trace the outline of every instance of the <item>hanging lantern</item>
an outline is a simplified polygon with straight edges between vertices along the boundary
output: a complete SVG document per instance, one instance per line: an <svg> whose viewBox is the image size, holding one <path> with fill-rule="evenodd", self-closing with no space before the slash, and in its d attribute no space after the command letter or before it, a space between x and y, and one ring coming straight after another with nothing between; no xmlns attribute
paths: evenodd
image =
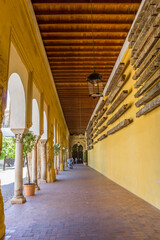
<svg viewBox="0 0 160 240"><path fill-rule="evenodd" d="M103 96L103 86L102 75L96 72L95 69L95 54L94 43L93 26L93 19L92 4L92 0L90 0L91 6L91 18L92 34L92 39L93 55L93 66L94 72L89 75L87 79L88 86L89 92L89 96L92 96L94 98Z"/></svg>
<svg viewBox="0 0 160 240"><path fill-rule="evenodd" d="M89 96L92 96L94 98L98 97L103 96L103 86L102 75L101 75L98 73L94 71L93 73L88 76L87 80L89 92Z"/></svg>

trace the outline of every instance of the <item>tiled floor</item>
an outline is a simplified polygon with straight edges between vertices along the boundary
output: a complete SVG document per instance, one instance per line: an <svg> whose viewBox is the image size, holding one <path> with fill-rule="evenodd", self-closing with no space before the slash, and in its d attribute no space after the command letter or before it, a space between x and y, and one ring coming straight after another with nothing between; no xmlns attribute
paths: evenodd
<svg viewBox="0 0 160 240"><path fill-rule="evenodd" d="M51 240L77 240L81 239L86 240L145 240L160 240L160 211L143 201L88 167L83 167L82 165L77 168L60 173L57 182L49 184L45 184L41 185L41 190L33 197L27 198L27 203L23 205L15 205L11 207L5 212L7 229L5 239L16 240L32 240L36 239Z"/></svg>

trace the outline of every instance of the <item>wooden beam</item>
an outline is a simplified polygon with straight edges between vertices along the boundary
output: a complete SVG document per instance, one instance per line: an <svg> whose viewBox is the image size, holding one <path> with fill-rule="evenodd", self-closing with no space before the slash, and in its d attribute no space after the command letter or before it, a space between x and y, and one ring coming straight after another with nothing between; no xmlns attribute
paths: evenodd
<svg viewBox="0 0 160 240"><path fill-rule="evenodd" d="M98 123L96 126L98 128L99 127L106 121L107 117L103 117Z"/></svg>
<svg viewBox="0 0 160 240"><path fill-rule="evenodd" d="M140 110L136 113L136 116L137 118L143 115L145 115L156 108L160 106L160 96L158 96L158 97L147 104Z"/></svg>
<svg viewBox="0 0 160 240"><path fill-rule="evenodd" d="M80 42L81 41L73 41L75 42L71 41L67 42L68 41L53 41L53 40L49 42L45 42L44 40L44 44L45 48L48 47L69 47L67 46L71 47L75 46L77 47L81 47L85 46L86 47L91 45L91 41L87 40L84 40ZM119 41L114 41L114 43L112 39L112 42L108 40L98 40L96 41L95 42L95 46L99 47L97 46L101 45L99 46L110 47L122 47L124 41L123 40Z"/></svg>
<svg viewBox="0 0 160 240"><path fill-rule="evenodd" d="M71 63L80 64L78 63L82 64L80 63L84 64L83 63L90 65L88 64L91 64L91 58L93 62L93 58L89 57L90 58L86 58L80 59L76 57L77 58L73 57L75 58L69 58L67 61L67 58L55 59L53 59L49 61L51 65L52 64L61 63L61 64L65 63L63 64L73 64ZM105 63L110 65L115 63L116 57L113 58L115 59L111 59L107 57L99 58L100 57L96 58L95 63L96 64L100 65L99 64L105 65Z"/></svg>
<svg viewBox="0 0 160 240"><path fill-rule="evenodd" d="M149 76L159 68L160 60L160 54L150 65L147 69L140 77L135 84L134 87L137 88L143 84L149 77Z"/></svg>
<svg viewBox="0 0 160 240"><path fill-rule="evenodd" d="M96 121L100 119L104 114L106 112L107 108L105 108L101 109L101 110L97 116Z"/></svg>
<svg viewBox="0 0 160 240"><path fill-rule="evenodd" d="M88 149L88 150L92 150L93 148L93 146L89 146Z"/></svg>
<svg viewBox="0 0 160 240"><path fill-rule="evenodd" d="M49 60L53 58L61 58L65 57L63 58L68 57L66 58L71 57L80 57L78 58L85 57L91 57L93 56L93 52L85 52L87 53L79 52L69 52L71 53L67 52L68 53L64 52L62 53L53 53L55 54L51 53L53 54L48 53L47 55ZM116 57L118 56L118 52L114 51L112 52L107 52L109 53L101 52L97 52L95 53L96 57Z"/></svg>
<svg viewBox="0 0 160 240"><path fill-rule="evenodd" d="M98 135L98 133L96 133L93 138L94 140Z"/></svg>
<svg viewBox="0 0 160 240"><path fill-rule="evenodd" d="M96 111L96 114L98 114L98 113L104 106L106 102L107 101L103 99L98 107Z"/></svg>
<svg viewBox="0 0 160 240"><path fill-rule="evenodd" d="M110 135L116 132L125 127L129 125L132 121L131 119L126 119L124 120L117 125L107 132L107 135Z"/></svg>
<svg viewBox="0 0 160 240"><path fill-rule="evenodd" d="M32 0L33 6L36 6L36 4L50 4L48 3L53 4L58 4L56 3L61 4L59 3L64 4L68 4L66 3L71 4L72 2L73 6L75 4L85 3L84 4L88 3L89 5L90 1L91 0L78 0L78 3L77 0L65 0L65 3L64 0ZM107 0L107 4L109 3L113 4L117 3L118 4L122 3L126 5L130 5L129 6L132 4L133 5L137 3L139 4L141 2L138 0ZM105 3L106 5L106 0L94 0L94 3L99 3L97 4L101 5ZM134 14L135 16L135 13Z"/></svg>
<svg viewBox="0 0 160 240"><path fill-rule="evenodd" d="M71 24L63 26L65 25L63 24L49 24L47 25L43 24L39 24L39 28L41 33L53 33L51 32L58 33L66 33L70 32L71 34L75 32L80 33L86 33L91 32L91 29L90 24ZM95 24L94 23L93 28L94 33L101 32L106 32L110 33L114 32L124 33L128 33L130 26L130 24L124 24L118 25L110 24L100 25L99 27L99 24ZM45 39L44 41L46 41Z"/></svg>
<svg viewBox="0 0 160 240"><path fill-rule="evenodd" d="M78 62L78 61L80 62L84 61L84 62L88 61L86 62L92 62L93 60L93 56L91 57L80 57L82 58L76 57L65 57L61 58L55 57L57 58L52 57L49 62L51 63L53 62L57 62L55 61L60 62L58 61L67 62L73 62L71 61L75 62L73 61ZM103 64L105 62L111 62L116 61L117 57L108 57L106 56L102 58L103 57L99 57L95 56L95 62L102 62L103 60Z"/></svg>
<svg viewBox="0 0 160 240"><path fill-rule="evenodd" d="M148 32L147 30L145 34L139 43L139 45L137 49L132 49L131 55L133 59L132 62L132 66L135 62L137 58L138 59L141 54L145 49L147 41L149 43L151 43L151 46L155 44L159 37L159 32L160 32L158 27L160 23L159 18L159 17L158 15L155 19L155 20L152 25L146 25L147 27L150 26L149 27Z"/></svg>
<svg viewBox="0 0 160 240"><path fill-rule="evenodd" d="M107 127L108 126L104 126L100 128L97 133L99 134L103 132Z"/></svg>
<svg viewBox="0 0 160 240"><path fill-rule="evenodd" d="M145 104L150 101L158 95L160 94L160 83L158 83L148 92L139 100L135 103L136 107L140 107L140 106Z"/></svg>
<svg viewBox="0 0 160 240"><path fill-rule="evenodd" d="M55 8L55 6L51 7L49 4L50 8L46 8L40 9L35 7L37 6L34 6L34 8L36 16L41 15L48 15L46 16L53 15L58 15L62 14L63 15L67 14L71 15L80 14L82 13L82 5L81 5L77 3L75 4L77 5L76 8L70 8L65 4L63 2L64 6L60 5L63 6L59 9ZM93 10L94 14L99 14L104 15L102 14L119 15L127 15L125 16L132 14L136 15L135 14L137 10L137 8L139 4L135 7L132 6L132 10L131 8L128 12L125 8L124 10L122 3L121 6L123 8L119 9L111 7L113 8L106 8L106 7L99 9L100 8L96 5L98 4L94 4L94 8ZM89 6L88 8L83 8L83 14L91 15ZM78 7L79 5L79 9ZM129 26L129 23L128 24Z"/></svg>
<svg viewBox="0 0 160 240"><path fill-rule="evenodd" d="M111 89L111 92L106 102L106 105L109 105L114 99L120 90L123 85L124 85L126 78L126 76L124 75L122 75L117 82L113 89L112 91Z"/></svg>
<svg viewBox="0 0 160 240"><path fill-rule="evenodd" d="M143 18L143 15L148 6L150 2L150 0L146 0L143 5L141 11L136 20L132 29L131 30L131 31L128 37L128 41L130 41L131 42L134 38L135 40L135 35L134 34L139 25L139 24Z"/></svg>
<svg viewBox="0 0 160 240"><path fill-rule="evenodd" d="M93 134L88 134L87 137L89 138L93 138Z"/></svg>
<svg viewBox="0 0 160 240"><path fill-rule="evenodd" d="M122 106L112 117L108 120L106 125L108 126L108 125L112 124L118 119L128 110L131 105L127 104L126 104Z"/></svg>
<svg viewBox="0 0 160 240"><path fill-rule="evenodd" d="M81 61L77 62L70 62L66 63L66 62L50 63L50 66L53 67L63 67L61 68L65 67L78 66L84 66L91 67L92 63L90 62L91 63L84 62L80 62ZM96 65L96 67L106 66L111 67L113 67L114 62L110 63L106 62L107 63L98 62L100 63L95 63Z"/></svg>
<svg viewBox="0 0 160 240"><path fill-rule="evenodd" d="M146 57L143 62L133 76L133 80L136 80L142 73L153 60L160 52L160 41L159 43L155 45Z"/></svg>
<svg viewBox="0 0 160 240"><path fill-rule="evenodd" d="M134 37L132 41L130 42L129 47L130 48L134 49L135 52L142 42L144 37L152 24L153 23L156 16L158 14L157 9L157 5L155 4L150 4L147 10L140 13L140 15L142 15L141 21L140 21L136 30L134 33Z"/></svg>
<svg viewBox="0 0 160 240"><path fill-rule="evenodd" d="M104 134L96 140L100 141L106 138L107 136L107 134Z"/></svg>
<svg viewBox="0 0 160 240"><path fill-rule="evenodd" d="M43 39L47 44L47 41L64 40L68 41L69 40L83 40L92 39L92 35L91 32L84 33L84 34L80 32L76 33L75 32L71 34L69 33L71 32L60 33L48 32L50 33L47 32L43 33L42 34ZM95 34L94 39L96 40L101 39L99 40L114 39L112 40L119 39L125 39L127 35L127 33L122 33L121 35L118 33L111 32L111 33L104 32L100 33L99 32ZM116 49L115 50L116 52Z"/></svg>
<svg viewBox="0 0 160 240"><path fill-rule="evenodd" d="M157 8L156 4L154 5L150 5L151 8L149 14L148 13L146 10L146 15L148 15L146 21L144 21L144 19L140 22L142 22L142 26L141 26L142 28L140 33L137 38L132 50L132 51L136 52L138 49L139 48L138 45L139 43L139 47L141 45L143 40L145 37L145 36L148 32L148 31L152 25L155 20L155 18L156 18L158 14L156 10L157 10Z"/></svg>
<svg viewBox="0 0 160 240"><path fill-rule="evenodd" d="M140 97L143 93L149 89L159 78L160 80L160 68L157 72L156 70L156 74L155 72L153 76L152 74L152 76L145 84L140 90L139 88L139 91L134 95L136 99L137 98Z"/></svg>
<svg viewBox="0 0 160 240"><path fill-rule="evenodd" d="M111 106L108 110L106 114L108 115L114 112L115 110L123 101L130 93L132 91L125 90L124 89L121 93Z"/></svg>
<svg viewBox="0 0 160 240"><path fill-rule="evenodd" d="M93 136L94 134L98 129L97 127L93 129L95 130L92 131Z"/></svg>
<svg viewBox="0 0 160 240"><path fill-rule="evenodd" d="M71 52L75 51L78 52L82 52L93 51L92 46L58 46L60 47L54 46L49 46L47 47L46 45L45 50L46 48L46 52L53 52L53 53L57 51L60 52ZM111 47L99 46L95 46L95 51L105 52L106 51L120 51L121 49L121 47L119 46L115 47L117 46Z"/></svg>
<svg viewBox="0 0 160 240"><path fill-rule="evenodd" d="M134 65L134 69L136 69L140 66L147 56L147 55L151 50L155 44L156 44L160 37L160 29L158 28L157 27L156 35L153 35L145 45L144 49L141 52L141 54L133 58L131 65ZM136 60L136 64L135 62Z"/></svg>
<svg viewBox="0 0 160 240"><path fill-rule="evenodd" d="M55 70L55 71L59 70L61 72L67 71L69 70L74 71L72 72L79 70L77 71L82 71L83 73L83 69L85 71L86 69L88 73L88 71L93 71L93 66L91 65L88 67L86 66L82 67L84 66L80 66L64 67L62 69L61 65L60 67L54 66L56 67L51 67L51 70ZM112 70L112 67L108 66L102 66L102 65L98 67L99 72L100 71L102 70L107 71L107 69Z"/></svg>
<svg viewBox="0 0 160 240"><path fill-rule="evenodd" d="M106 91L105 96L108 96L111 90L118 78L122 72L124 68L125 64L124 63L120 63L117 68L113 77Z"/></svg>

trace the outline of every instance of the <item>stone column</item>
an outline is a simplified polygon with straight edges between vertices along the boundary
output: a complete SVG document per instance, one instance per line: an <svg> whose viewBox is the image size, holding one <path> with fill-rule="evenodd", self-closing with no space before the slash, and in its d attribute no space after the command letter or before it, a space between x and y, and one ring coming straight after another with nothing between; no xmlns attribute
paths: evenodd
<svg viewBox="0 0 160 240"><path fill-rule="evenodd" d="M25 202L26 202L26 200L23 195L23 140L24 134L20 133L16 134L15 135L16 142L15 155L15 179L14 192L14 196L12 200L11 201L12 204L21 204Z"/></svg>
<svg viewBox="0 0 160 240"><path fill-rule="evenodd" d="M41 146L41 177L40 182L42 183L46 183L47 181L46 182L47 177L46 174L47 168L46 170L47 166L46 151L46 144L47 140L40 139L42 140L40 140Z"/></svg>
<svg viewBox="0 0 160 240"><path fill-rule="evenodd" d="M65 152L65 167L67 167L68 166L67 161L68 157L67 159L67 149Z"/></svg>
<svg viewBox="0 0 160 240"><path fill-rule="evenodd" d="M54 156L54 168L56 171L57 167L57 156Z"/></svg>
<svg viewBox="0 0 160 240"><path fill-rule="evenodd" d="M60 171L64 171L63 157L63 149L60 149L59 157L60 167Z"/></svg>
<svg viewBox="0 0 160 240"><path fill-rule="evenodd" d="M59 162L60 156L60 151L56 159L57 161L57 169L60 170L60 160Z"/></svg>
<svg viewBox="0 0 160 240"><path fill-rule="evenodd" d="M36 190L40 190L40 188L37 183L37 145L39 138L39 136L37 136L34 145L32 152L32 182L35 183L36 187Z"/></svg>

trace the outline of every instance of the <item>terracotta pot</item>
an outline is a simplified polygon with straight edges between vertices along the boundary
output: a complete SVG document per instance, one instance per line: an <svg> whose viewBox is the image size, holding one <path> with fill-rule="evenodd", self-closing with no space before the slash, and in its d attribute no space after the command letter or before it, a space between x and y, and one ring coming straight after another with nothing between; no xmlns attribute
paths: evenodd
<svg viewBox="0 0 160 240"><path fill-rule="evenodd" d="M58 169L55 169L55 174L58 175Z"/></svg>
<svg viewBox="0 0 160 240"><path fill-rule="evenodd" d="M87 162L83 162L83 163L85 166L89 164Z"/></svg>
<svg viewBox="0 0 160 240"><path fill-rule="evenodd" d="M33 183L29 184L24 184L24 186L25 196L34 196L35 194L35 184Z"/></svg>

